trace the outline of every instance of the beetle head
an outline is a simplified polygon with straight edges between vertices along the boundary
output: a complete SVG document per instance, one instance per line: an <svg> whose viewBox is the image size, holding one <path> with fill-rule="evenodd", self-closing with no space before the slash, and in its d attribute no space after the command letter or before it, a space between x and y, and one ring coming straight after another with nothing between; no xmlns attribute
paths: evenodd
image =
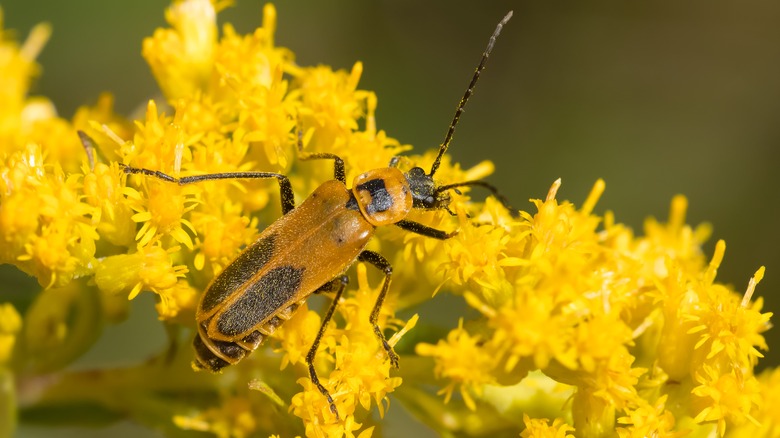
<svg viewBox="0 0 780 438"><path fill-rule="evenodd" d="M433 179L432 175L426 174L425 170L419 167L412 167L405 175L412 193L413 201L413 207L427 210L440 209L447 209L451 199L449 193L445 191L438 190L437 186Z"/></svg>

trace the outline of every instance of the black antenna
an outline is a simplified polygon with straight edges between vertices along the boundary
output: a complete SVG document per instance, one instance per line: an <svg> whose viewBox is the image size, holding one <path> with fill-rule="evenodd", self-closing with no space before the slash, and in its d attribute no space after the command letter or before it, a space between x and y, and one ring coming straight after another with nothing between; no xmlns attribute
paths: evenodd
<svg viewBox="0 0 780 438"><path fill-rule="evenodd" d="M489 40L487 47L483 53L479 64L464 95L461 99L459 103L453 119L450 125L444 140L440 147L439 152L430 170L429 176L433 176L439 167L442 157L446 152L453 137L456 126L467 102L472 94L481 72L483 70L497 38L505 24L509 21L513 14L513 11L509 11L503 19L499 22Z"/></svg>
<svg viewBox="0 0 780 438"><path fill-rule="evenodd" d="M95 156L96 142L87 134L83 130L78 130L77 133L84 148L87 155L90 168L91 171L94 171L95 163Z"/></svg>

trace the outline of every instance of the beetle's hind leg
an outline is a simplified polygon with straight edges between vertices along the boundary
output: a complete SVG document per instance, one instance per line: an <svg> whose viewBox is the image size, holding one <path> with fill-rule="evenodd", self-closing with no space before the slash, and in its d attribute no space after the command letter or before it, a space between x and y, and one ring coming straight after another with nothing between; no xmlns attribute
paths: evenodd
<svg viewBox="0 0 780 438"><path fill-rule="evenodd" d="M180 185L186 185L210 180L233 179L266 179L275 178L279 183L282 213L286 214L295 208L294 194L290 182L286 175L270 172L250 171L230 172L196 175L177 178L169 175L160 171L156 171L143 168L136 168L120 164L126 174L140 174L152 177L168 182Z"/></svg>
<svg viewBox="0 0 780 438"><path fill-rule="evenodd" d="M338 420L339 416L332 397L325 387L320 382L314 366L314 361L319 344L328 324L332 317L345 288L349 281L347 276L344 275L327 283L315 291L315 293L324 293L334 291L335 289L336 293L330 306L323 320L315 339L306 356L306 360L311 381L326 398L330 406L330 410Z"/></svg>
<svg viewBox="0 0 780 438"><path fill-rule="evenodd" d="M392 275L392 267L386 258L378 253L368 250L363 250L358 257L359 261L370 263L384 273L385 279L370 316L370 322L373 328L375 334L383 347L387 353L391 363L394 368L398 368L399 364L399 357L387 341L377 323L380 311L388 291Z"/></svg>

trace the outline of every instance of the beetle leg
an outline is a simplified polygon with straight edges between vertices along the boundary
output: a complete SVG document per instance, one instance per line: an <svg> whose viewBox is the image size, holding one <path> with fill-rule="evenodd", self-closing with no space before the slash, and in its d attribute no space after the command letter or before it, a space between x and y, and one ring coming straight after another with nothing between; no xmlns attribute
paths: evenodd
<svg viewBox="0 0 780 438"><path fill-rule="evenodd" d="M306 356L307 363L311 381L326 398L329 403L331 412L339 419L338 411L330 394L324 386L320 382L314 367L314 361L319 344L327 326L337 306L341 296L349 280L347 276L345 275L327 283L314 292L327 292L336 290L336 294L324 318L313 343Z"/></svg>
<svg viewBox="0 0 780 438"><path fill-rule="evenodd" d="M344 275L333 280L325 284L312 292L312 294L325 294L335 292L340 288L342 280L344 284L348 284L348 276Z"/></svg>
<svg viewBox="0 0 780 438"><path fill-rule="evenodd" d="M314 153L304 152L300 151L298 156L299 160L303 161L319 159L334 159L334 179L339 181L346 185L345 166L343 160L338 156L334 154L328 153Z"/></svg>
<svg viewBox="0 0 780 438"><path fill-rule="evenodd" d="M427 226L414 221L402 220L394 224L400 228L421 235L441 240L446 240L456 235L459 231L448 232Z"/></svg>
<svg viewBox="0 0 780 438"><path fill-rule="evenodd" d="M474 186L478 186L486 189L491 192L496 199L507 209L512 217L517 218L519 217L519 211L511 207L508 199L500 193L496 187L482 180L473 180L440 186L436 188L436 194L448 190L454 190L459 194L460 194L456 187Z"/></svg>
<svg viewBox="0 0 780 438"><path fill-rule="evenodd" d="M321 153L303 152L302 135L304 134L300 130L298 133L298 156L299 160L303 161L319 159L330 159L334 160L334 179L337 180L346 185L345 165L343 159L337 155L329 153Z"/></svg>
<svg viewBox="0 0 780 438"><path fill-rule="evenodd" d="M373 327L376 336L387 353L393 367L398 368L399 358L387 341L377 323L381 307L388 291L391 280L392 272L392 267L388 261L383 256L376 252L368 250L363 250L358 257L359 261L370 263L384 273L385 279L370 316L370 322Z"/></svg>
<svg viewBox="0 0 780 438"><path fill-rule="evenodd" d="M284 175L271 172L248 171L238 172L229 172L189 176L178 178L169 175L159 171L153 171L148 169L131 167L119 164L123 167L125 173L130 174L141 174L157 178L161 180L181 185L185 185L209 180L232 179L266 179L273 178L277 179L280 189L281 207L284 215L295 208L294 195L289 179Z"/></svg>

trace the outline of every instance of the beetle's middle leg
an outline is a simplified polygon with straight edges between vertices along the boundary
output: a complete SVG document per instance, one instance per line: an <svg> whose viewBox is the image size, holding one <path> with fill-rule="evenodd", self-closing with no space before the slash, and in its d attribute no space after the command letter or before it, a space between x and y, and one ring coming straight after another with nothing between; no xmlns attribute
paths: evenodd
<svg viewBox="0 0 780 438"><path fill-rule="evenodd" d="M327 283L313 293L322 293L336 291L334 298L323 320L315 339L306 356L306 360L311 381L326 398L329 403L331 412L335 415L337 419L339 418L337 409L330 394L324 386L320 382L314 367L314 361L319 344L328 324L332 317L345 288L349 281L348 276L344 275Z"/></svg>
<svg viewBox="0 0 780 438"><path fill-rule="evenodd" d="M298 131L298 139L297 143L299 160L303 161L319 159L330 159L334 160L334 179L337 180L346 185L345 165L343 159L335 154L329 153L303 152L302 135L303 135L302 131Z"/></svg>
<svg viewBox="0 0 780 438"><path fill-rule="evenodd" d="M377 323L381 308L388 291L391 280L392 272L392 267L386 258L376 252L368 250L363 250L358 257L359 261L370 263L384 273L385 279L370 316L370 322L373 327L374 332L383 347L387 353L393 367L398 368L399 358L387 341Z"/></svg>

